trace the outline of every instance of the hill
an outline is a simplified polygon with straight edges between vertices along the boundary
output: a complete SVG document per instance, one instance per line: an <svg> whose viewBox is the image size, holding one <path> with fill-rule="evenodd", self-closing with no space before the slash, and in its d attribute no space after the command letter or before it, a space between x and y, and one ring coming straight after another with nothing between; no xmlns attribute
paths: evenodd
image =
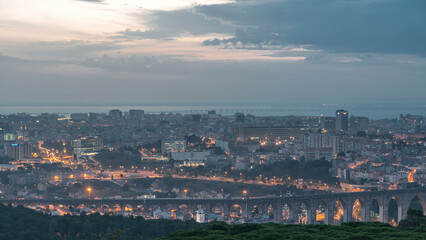
<svg viewBox="0 0 426 240"><path fill-rule="evenodd" d="M0 204L0 240L105 240L140 240L153 239L167 235L179 230L187 230L196 228L200 225L194 221L189 221L185 222L176 220L146 220L141 217L132 217L114 216L94 214L79 216L52 216L38 212L19 206L18 207L6 206Z"/></svg>
<svg viewBox="0 0 426 240"><path fill-rule="evenodd" d="M221 222L211 223L202 227L193 230L176 232L167 237L160 238L163 240L214 240L218 239L225 240L273 240L278 239L301 240L342 240L363 240L384 239L388 240L397 239L426 239L426 217L416 214L401 222L399 227L393 227L388 224L373 222L354 222L344 223L340 226L326 225L285 225L272 223L262 224L253 224L229 225Z"/></svg>
<svg viewBox="0 0 426 240"><path fill-rule="evenodd" d="M221 222L205 224L199 224L192 220L187 222L172 220L146 220L141 217L128 217L93 214L78 216L52 216L28 209L21 206L16 207L0 205L0 240L137 240L143 240L159 238L163 240L227 240L242 239L246 240L255 239L273 240L278 239L299 239L303 240L318 239L338 239L357 240L384 239L388 240L397 239L426 239L426 217L416 210L409 210L407 219L401 221L399 226L395 228L387 224L372 222L368 223L356 222L345 223L340 226L326 225L287 225L270 223L264 224L251 224L231 225Z"/></svg>

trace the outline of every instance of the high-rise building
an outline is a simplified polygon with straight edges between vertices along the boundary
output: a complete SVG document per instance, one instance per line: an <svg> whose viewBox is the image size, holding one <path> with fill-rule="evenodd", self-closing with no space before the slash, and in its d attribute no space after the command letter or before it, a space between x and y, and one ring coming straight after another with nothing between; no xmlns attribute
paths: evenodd
<svg viewBox="0 0 426 240"><path fill-rule="evenodd" d="M79 157L84 155L88 156L97 154L102 148L102 143L101 139L95 136L96 137L85 137L78 139L72 141L72 145L74 150L74 154L76 154L78 158Z"/></svg>
<svg viewBox="0 0 426 240"><path fill-rule="evenodd" d="M94 123L98 121L99 120L100 114L94 113L89 113L89 121L92 123Z"/></svg>
<svg viewBox="0 0 426 240"><path fill-rule="evenodd" d="M359 117L351 116L350 119L350 130L355 131L365 131L368 129L369 119L366 117Z"/></svg>
<svg viewBox="0 0 426 240"><path fill-rule="evenodd" d="M27 158L31 158L32 156L32 144L29 142L17 142L19 143L15 143L8 145L7 144L6 151L7 156L16 160L21 160Z"/></svg>
<svg viewBox="0 0 426 240"><path fill-rule="evenodd" d="M142 119L144 115L144 110L140 110L133 109L129 110L129 117L132 119Z"/></svg>
<svg viewBox="0 0 426 240"><path fill-rule="evenodd" d="M334 117L327 117L321 116L319 119L319 126L324 130L330 131L334 131L336 128L336 118Z"/></svg>
<svg viewBox="0 0 426 240"><path fill-rule="evenodd" d="M109 111L109 116L112 118L118 120L116 119L121 119L122 117L122 112L120 110L116 109L113 109Z"/></svg>
<svg viewBox="0 0 426 240"><path fill-rule="evenodd" d="M336 131L347 131L348 129L349 123L348 119L349 119L348 115L348 111L341 109L336 111Z"/></svg>

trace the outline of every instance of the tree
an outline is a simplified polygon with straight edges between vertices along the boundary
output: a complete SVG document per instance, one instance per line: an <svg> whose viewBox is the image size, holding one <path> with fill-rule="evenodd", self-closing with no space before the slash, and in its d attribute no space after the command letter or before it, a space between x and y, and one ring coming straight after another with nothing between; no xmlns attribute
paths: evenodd
<svg viewBox="0 0 426 240"><path fill-rule="evenodd" d="M108 237L103 239L104 240L118 240L122 239L121 236L123 235L123 231L119 229L116 229L114 232L109 234Z"/></svg>
<svg viewBox="0 0 426 240"><path fill-rule="evenodd" d="M122 191L127 192L130 190L130 186L128 184L124 184L122 188Z"/></svg>

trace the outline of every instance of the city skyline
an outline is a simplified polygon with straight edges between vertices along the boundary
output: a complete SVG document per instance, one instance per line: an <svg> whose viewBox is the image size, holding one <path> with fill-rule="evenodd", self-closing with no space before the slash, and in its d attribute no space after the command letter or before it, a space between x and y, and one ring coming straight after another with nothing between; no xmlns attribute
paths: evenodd
<svg viewBox="0 0 426 240"><path fill-rule="evenodd" d="M82 240L105 239L337 239L426 239L426 69L426 0L79 0L0 0L0 240L29 239L75 239Z"/></svg>
<svg viewBox="0 0 426 240"><path fill-rule="evenodd" d="M424 11L426 7L423 1L384 1L378 0L352 1L327 1L319 4L314 1L237 1L227 0L191 1L125 1L103 0L96 1L56 0L28 1L0 1L0 86L0 103L7 106L26 105L79 105L111 103L118 104L179 104L260 103L277 104L290 103L395 103L418 104L426 101L424 94L426 66L424 43L426 39Z"/></svg>

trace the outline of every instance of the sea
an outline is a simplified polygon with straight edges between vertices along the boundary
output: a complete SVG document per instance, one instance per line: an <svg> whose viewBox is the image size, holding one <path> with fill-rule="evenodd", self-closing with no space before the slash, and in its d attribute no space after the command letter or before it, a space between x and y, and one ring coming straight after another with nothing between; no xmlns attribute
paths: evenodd
<svg viewBox="0 0 426 240"><path fill-rule="evenodd" d="M335 111L339 109L347 110L351 116L364 116L373 119L390 119L399 117L402 113L404 115L408 114L426 116L426 103L422 104L414 104L392 103L376 104L371 104L278 104L205 104L201 105L188 104L154 105L107 105L63 106L0 106L0 114L5 115L20 113L26 113L32 115L38 115L44 113L54 113L66 116L75 113L107 113L112 109L118 109L124 112L133 109L140 109L145 111L145 113L162 113L199 114L206 113L210 110L215 110L217 114L228 115L232 115L238 112L239 113L249 114L257 116L288 116L292 115L297 116L335 116Z"/></svg>

